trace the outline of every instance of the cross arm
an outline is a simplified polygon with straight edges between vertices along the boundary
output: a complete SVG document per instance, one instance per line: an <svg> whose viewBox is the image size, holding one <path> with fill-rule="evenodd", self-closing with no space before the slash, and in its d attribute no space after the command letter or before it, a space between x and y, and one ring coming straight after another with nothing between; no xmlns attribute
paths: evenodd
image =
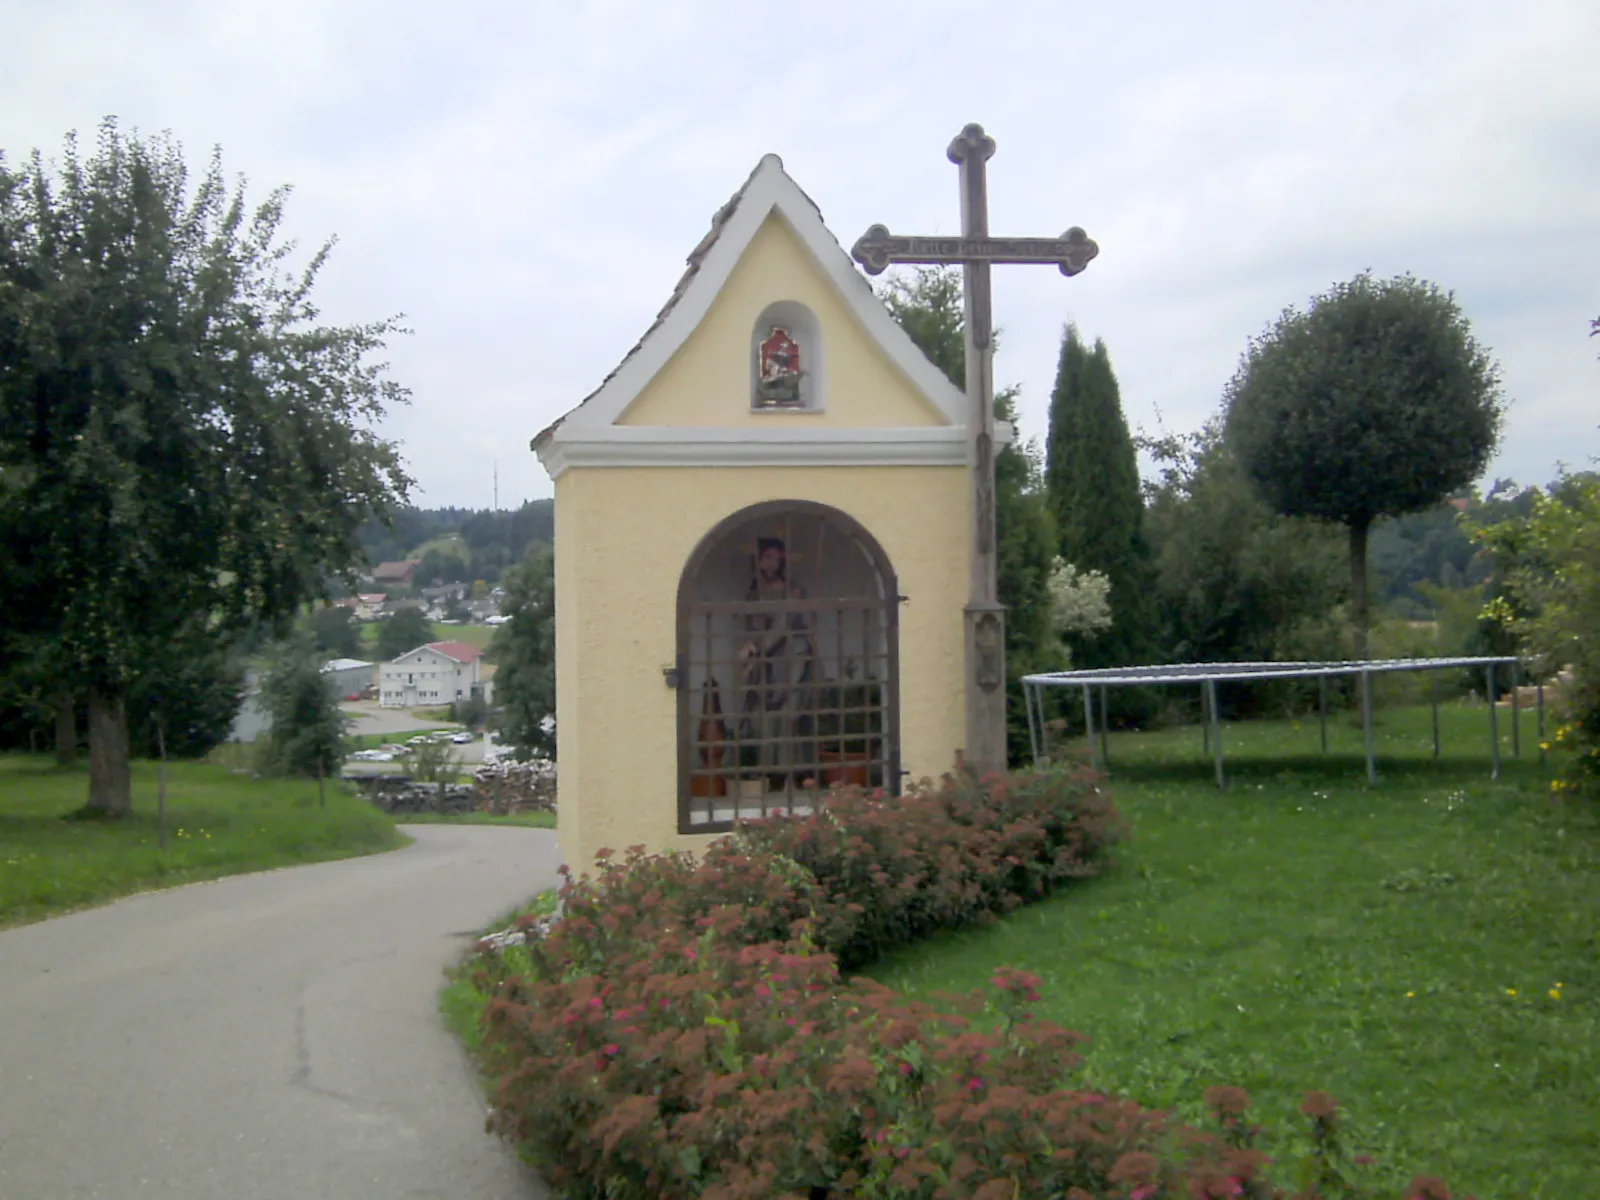
<svg viewBox="0 0 1600 1200"><path fill-rule="evenodd" d="M951 265L973 262L1055 264L1066 277L1081 273L1099 252L1099 246L1079 227L1073 227L1058 238L987 238L895 236L882 224L871 226L852 248L852 257L870 275L879 275L891 264Z"/></svg>

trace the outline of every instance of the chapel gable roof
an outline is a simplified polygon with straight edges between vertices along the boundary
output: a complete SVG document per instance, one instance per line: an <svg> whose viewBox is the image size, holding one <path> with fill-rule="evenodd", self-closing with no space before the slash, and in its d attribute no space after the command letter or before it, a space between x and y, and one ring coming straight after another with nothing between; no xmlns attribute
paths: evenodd
<svg viewBox="0 0 1600 1200"><path fill-rule="evenodd" d="M688 339L770 212L782 214L842 294L848 306L906 376L955 426L964 423L963 395L921 351L888 312L852 260L825 225L819 207L787 173L777 154L766 154L732 197L713 216L710 229L688 255L686 268L663 307L641 337L594 391L534 437L529 447L537 452L567 423L588 418L597 424L610 424L654 374L660 363Z"/></svg>

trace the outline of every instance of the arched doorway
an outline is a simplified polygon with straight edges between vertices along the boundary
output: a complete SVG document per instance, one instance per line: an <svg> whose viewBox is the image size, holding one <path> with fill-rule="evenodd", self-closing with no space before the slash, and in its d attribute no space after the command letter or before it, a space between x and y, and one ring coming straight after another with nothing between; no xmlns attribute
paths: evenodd
<svg viewBox="0 0 1600 1200"><path fill-rule="evenodd" d="M900 783L899 724L898 593L894 570L881 546L857 521L830 506L808 501L773 501L733 513L705 536L691 555L680 578L677 630L679 831L697 834L730 829L735 819L761 817L777 811L806 811L836 782L897 792Z"/></svg>

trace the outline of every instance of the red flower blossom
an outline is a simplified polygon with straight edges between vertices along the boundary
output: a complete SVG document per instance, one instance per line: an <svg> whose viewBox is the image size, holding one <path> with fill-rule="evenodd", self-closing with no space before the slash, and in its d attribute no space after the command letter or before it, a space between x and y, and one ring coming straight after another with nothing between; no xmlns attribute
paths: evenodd
<svg viewBox="0 0 1600 1200"><path fill-rule="evenodd" d="M1313 1091L1306 1094L1300 1107L1301 1113L1317 1121L1332 1123L1337 1117L1337 1105L1334 1099L1324 1091Z"/></svg>

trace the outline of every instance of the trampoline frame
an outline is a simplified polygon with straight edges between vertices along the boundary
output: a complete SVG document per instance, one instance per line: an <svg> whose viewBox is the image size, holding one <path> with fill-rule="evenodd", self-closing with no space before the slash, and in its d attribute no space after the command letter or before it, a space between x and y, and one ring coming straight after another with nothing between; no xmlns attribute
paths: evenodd
<svg viewBox="0 0 1600 1200"><path fill-rule="evenodd" d="M1036 766L1050 763L1045 737L1043 689L1049 687L1081 687L1091 767L1109 772L1106 694L1109 687L1160 684L1197 684L1201 685L1203 747L1213 755L1218 788L1226 786L1221 720L1216 698L1216 685L1221 682L1315 678L1319 680L1319 711L1322 752L1327 751L1327 681L1329 677L1359 676L1368 784L1375 786L1378 780L1372 716L1372 675L1381 673L1431 671L1433 758L1441 756L1438 675L1439 670L1485 667L1493 780L1500 778L1501 762L1497 707L1496 667L1510 666L1513 757L1521 757L1519 688L1523 661L1515 655L1374 660L1200 663L1080 670L1027 675L1022 678L1029 727L1030 743ZM1541 765L1545 762L1544 738L1545 716L1543 678L1537 679L1537 723ZM1094 693L1099 688L1099 748L1097 752Z"/></svg>

